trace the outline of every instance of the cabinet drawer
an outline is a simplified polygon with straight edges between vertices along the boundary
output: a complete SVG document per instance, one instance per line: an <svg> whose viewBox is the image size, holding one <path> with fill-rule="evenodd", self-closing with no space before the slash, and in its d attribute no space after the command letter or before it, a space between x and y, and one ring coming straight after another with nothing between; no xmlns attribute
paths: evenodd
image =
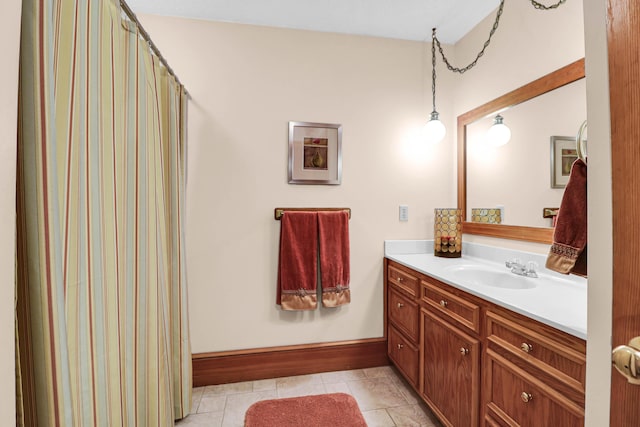
<svg viewBox="0 0 640 427"><path fill-rule="evenodd" d="M419 281L417 277L399 268L397 268L390 264L388 268L388 281L398 286L407 292L415 297L417 295L418 289Z"/></svg>
<svg viewBox="0 0 640 427"><path fill-rule="evenodd" d="M418 376L418 368L419 352L417 348L411 343L397 330L392 326L389 327L388 346L388 355L398 368L412 385L417 386Z"/></svg>
<svg viewBox="0 0 640 427"><path fill-rule="evenodd" d="M389 287L389 294L388 318L394 325L408 336L413 342L417 342L419 329L419 312L418 305L391 287Z"/></svg>
<svg viewBox="0 0 640 427"><path fill-rule="evenodd" d="M487 333L488 341L525 361L542 372L560 380L583 395L585 387L586 359L583 341L576 338L571 346L571 340L565 337L555 337L545 333L543 329L539 327L533 330L489 310L486 314L487 324ZM575 349L579 347L582 351Z"/></svg>
<svg viewBox="0 0 640 427"><path fill-rule="evenodd" d="M422 300L437 311L443 314L448 318L457 322L476 333L480 333L480 306L456 295L431 282L421 281L422 295Z"/></svg>
<svg viewBox="0 0 640 427"><path fill-rule="evenodd" d="M533 427L547 426L580 427L584 425L584 409L508 361L489 349L485 359L485 387L486 395L484 400L488 417L499 425Z"/></svg>

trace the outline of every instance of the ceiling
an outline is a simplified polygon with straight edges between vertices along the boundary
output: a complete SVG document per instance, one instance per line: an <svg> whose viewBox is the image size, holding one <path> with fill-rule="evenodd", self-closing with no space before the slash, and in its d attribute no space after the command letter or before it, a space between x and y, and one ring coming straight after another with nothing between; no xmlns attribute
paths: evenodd
<svg viewBox="0 0 640 427"><path fill-rule="evenodd" d="M499 0L285 0L127 0L127 3L136 14L151 14L298 29L422 41L431 40L431 28L437 28L437 36L441 42L451 44L455 43L498 7Z"/></svg>

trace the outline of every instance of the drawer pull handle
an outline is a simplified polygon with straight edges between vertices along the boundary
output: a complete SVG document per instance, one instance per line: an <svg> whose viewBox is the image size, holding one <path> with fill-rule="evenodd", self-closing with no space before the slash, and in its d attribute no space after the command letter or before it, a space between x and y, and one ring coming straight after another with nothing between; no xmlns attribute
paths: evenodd
<svg viewBox="0 0 640 427"><path fill-rule="evenodd" d="M527 353L531 353L529 352L533 351L533 346L530 344L526 343L522 343L521 346L522 351L526 352Z"/></svg>
<svg viewBox="0 0 640 427"><path fill-rule="evenodd" d="M469 349L464 347L461 347L460 350L461 355L464 356L468 355L469 353Z"/></svg>
<svg viewBox="0 0 640 427"><path fill-rule="evenodd" d="M439 304L443 307L446 308L448 306L448 302L444 300L441 300Z"/></svg>
<svg viewBox="0 0 640 427"><path fill-rule="evenodd" d="M397 281L400 282L404 281L403 280L403 278L401 277L397 277Z"/></svg>
<svg viewBox="0 0 640 427"><path fill-rule="evenodd" d="M526 392L522 392L521 394L521 398L523 402L527 403L531 401L532 400L532 396L531 394Z"/></svg>
<svg viewBox="0 0 640 427"><path fill-rule="evenodd" d="M397 344L397 348L400 350L404 347L403 344L399 344L401 343Z"/></svg>
<svg viewBox="0 0 640 427"><path fill-rule="evenodd" d="M400 309L405 306L404 305L404 304L399 302L397 304L397 308Z"/></svg>

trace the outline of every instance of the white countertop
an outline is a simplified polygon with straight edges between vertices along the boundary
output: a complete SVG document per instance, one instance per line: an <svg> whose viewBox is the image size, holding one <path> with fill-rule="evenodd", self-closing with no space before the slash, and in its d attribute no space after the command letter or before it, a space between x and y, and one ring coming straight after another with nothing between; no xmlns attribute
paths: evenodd
<svg viewBox="0 0 640 427"><path fill-rule="evenodd" d="M433 241L421 240L386 240L385 245L385 257L459 289L573 335L586 340L587 334L587 279L573 275L563 275L544 268L546 256L537 254L463 242L463 252L461 258L441 258L433 255ZM523 262L534 261L539 265L538 272L539 278L526 278L513 274L515 280L525 280L531 284L531 288L517 289L489 286L460 280L451 271L454 266L474 266L502 270L510 274L509 269L505 267L504 262L519 257Z"/></svg>

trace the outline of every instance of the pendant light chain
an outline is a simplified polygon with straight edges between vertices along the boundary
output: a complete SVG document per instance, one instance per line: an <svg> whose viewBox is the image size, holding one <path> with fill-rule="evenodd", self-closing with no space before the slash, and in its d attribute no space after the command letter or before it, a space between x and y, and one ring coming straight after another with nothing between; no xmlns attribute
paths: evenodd
<svg viewBox="0 0 640 427"><path fill-rule="evenodd" d="M440 42L436 35L436 28L432 28L432 51L433 75L434 109L435 111L435 45L437 45L439 52L442 57L443 61L446 65L448 70L462 74L474 67L480 58L484 55L485 51L489 45L494 34L498 27L501 15L502 16L505 0L501 0L500 5L496 14L496 18L493 25L488 38L485 42L482 48L473 61L465 67L460 68L452 66L446 57ZM566 2L566 0L558 0L558 2L549 6L540 3L535 0L529 0L535 9L542 10L548 10L555 9Z"/></svg>
<svg viewBox="0 0 640 427"><path fill-rule="evenodd" d="M500 4L497 12L496 17L488 38L474 60L469 64L463 68L459 68L452 66L446 57L440 42L436 35L436 28L432 28L432 41L431 45L432 61L432 99L433 109L430 119L425 126L425 133L427 142L435 143L441 141L444 137L446 132L446 128L439 119L439 114L436 109L436 45L445 64L450 71L462 74L474 67L482 56L490 44L492 38L499 25L500 17L502 16L505 0L500 0ZM530 0L531 4L538 10L544 10L555 9L567 1L565 0L560 0L555 4L548 6L542 4L534 0ZM505 125L501 122L502 116L496 116L496 124L501 125L508 130Z"/></svg>
<svg viewBox="0 0 640 427"><path fill-rule="evenodd" d="M535 9L542 10L549 10L557 8L566 2L566 0L559 0L558 3L548 6L545 5L538 2L534 0L530 0Z"/></svg>
<svg viewBox="0 0 640 427"><path fill-rule="evenodd" d="M435 50L436 40L435 27L432 31L432 42L431 46L432 54L432 96L433 112L436 112L436 54Z"/></svg>
<svg viewBox="0 0 640 427"><path fill-rule="evenodd" d="M485 42L482 49L477 55L475 59L469 64L463 68L459 68L452 66L446 57L440 42L436 35L436 28L433 28L432 33L432 38L434 43L432 43L432 51L433 49L433 45L436 44L444 62L450 71L455 72L462 74L474 67L477 63L479 59L483 56L486 49L489 46L491 39L498 27L500 18L503 12L504 2L506 0L501 0L500 5L497 12L496 17L488 38Z"/></svg>

